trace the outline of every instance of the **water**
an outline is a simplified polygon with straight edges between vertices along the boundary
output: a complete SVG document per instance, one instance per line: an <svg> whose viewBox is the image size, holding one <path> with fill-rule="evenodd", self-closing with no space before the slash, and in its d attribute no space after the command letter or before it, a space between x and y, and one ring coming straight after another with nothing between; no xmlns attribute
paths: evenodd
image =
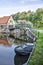
<svg viewBox="0 0 43 65"><path fill-rule="evenodd" d="M18 45L18 43L21 44L21 42L17 40L15 41L15 43L11 44L11 42L10 43L9 42L7 42L7 40L4 39L0 39L0 65L27 65L26 63L27 63L28 59L29 56L20 56L20 55L18 55L15 53L15 47ZM22 42L22 43L25 43L25 42ZM12 41L14 42L14 41L13 41L14 39ZM16 43L18 41L18 43ZM11 41L11 39L10 40ZM5 41L6 41L6 42Z"/></svg>

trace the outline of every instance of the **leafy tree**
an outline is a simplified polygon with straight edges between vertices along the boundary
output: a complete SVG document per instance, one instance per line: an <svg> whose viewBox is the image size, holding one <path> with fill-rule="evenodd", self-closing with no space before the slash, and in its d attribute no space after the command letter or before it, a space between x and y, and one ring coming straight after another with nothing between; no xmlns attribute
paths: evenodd
<svg viewBox="0 0 43 65"><path fill-rule="evenodd" d="M20 13L20 12L17 13L12 15L13 19L17 22L19 20L24 20L24 18L27 22L28 21L32 22L35 27L36 25L36 27L41 25L43 22L43 8L39 8L35 11L37 12L34 12L30 10L26 12L25 11Z"/></svg>

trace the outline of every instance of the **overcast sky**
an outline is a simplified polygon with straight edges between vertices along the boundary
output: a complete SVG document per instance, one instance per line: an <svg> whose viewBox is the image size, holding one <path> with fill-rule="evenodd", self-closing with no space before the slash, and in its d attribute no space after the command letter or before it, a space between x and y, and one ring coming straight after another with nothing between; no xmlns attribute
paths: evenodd
<svg viewBox="0 0 43 65"><path fill-rule="evenodd" d="M43 8L43 0L0 0L0 17L3 16L14 14L18 12L26 11L30 10L34 11L38 8Z"/></svg>

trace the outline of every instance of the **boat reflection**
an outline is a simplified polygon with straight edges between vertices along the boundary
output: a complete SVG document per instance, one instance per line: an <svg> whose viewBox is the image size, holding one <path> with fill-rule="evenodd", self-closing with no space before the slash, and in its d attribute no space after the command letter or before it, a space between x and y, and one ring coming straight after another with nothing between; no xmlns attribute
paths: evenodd
<svg viewBox="0 0 43 65"><path fill-rule="evenodd" d="M26 65L25 64L28 60L30 54L26 56L17 55L17 53L14 58L14 65L24 65L22 64Z"/></svg>

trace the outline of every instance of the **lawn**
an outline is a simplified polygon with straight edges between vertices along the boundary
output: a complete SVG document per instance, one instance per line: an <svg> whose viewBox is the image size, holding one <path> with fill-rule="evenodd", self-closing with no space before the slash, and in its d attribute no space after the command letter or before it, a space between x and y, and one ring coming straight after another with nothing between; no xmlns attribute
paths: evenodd
<svg viewBox="0 0 43 65"><path fill-rule="evenodd" d="M39 27L41 28L36 28L39 30L43 30L43 27Z"/></svg>
<svg viewBox="0 0 43 65"><path fill-rule="evenodd" d="M37 41L36 47L32 56L30 60L29 65L43 65L43 34L41 33L40 32L39 37Z"/></svg>

